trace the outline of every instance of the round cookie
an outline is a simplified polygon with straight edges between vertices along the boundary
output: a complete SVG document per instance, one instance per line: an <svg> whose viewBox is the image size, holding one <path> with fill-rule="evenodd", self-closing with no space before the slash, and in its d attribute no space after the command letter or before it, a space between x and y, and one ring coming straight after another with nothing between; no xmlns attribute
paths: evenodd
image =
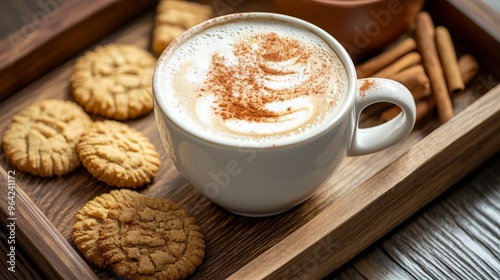
<svg viewBox="0 0 500 280"><path fill-rule="evenodd" d="M73 73L70 78L71 88L74 98L87 112L116 120L124 120L134 118L151 112L153 108L152 91L152 77L156 61L152 54L134 45L118 44L111 44L103 46L99 46L80 57L75 64Z"/></svg>
<svg viewBox="0 0 500 280"><path fill-rule="evenodd" d="M214 11L210 5L186 1L180 1L160 0L156 8L156 13L152 36L152 41L151 45L153 53L159 56L170 43L183 32L192 27L210 18L214 15Z"/></svg>
<svg viewBox="0 0 500 280"><path fill-rule="evenodd" d="M167 199L156 199L143 196L139 199L135 200L132 206L124 204L109 212L106 219L102 222L99 232L98 244L106 263L119 275L127 279L182 279L192 273L201 263L204 257L205 246L202 234L196 220L177 204Z"/></svg>
<svg viewBox="0 0 500 280"><path fill-rule="evenodd" d="M78 154L82 163L89 172L99 180L112 186L121 187L135 188L143 186L151 182L156 176L159 168L160 162L159 156L149 139L140 132L122 123L108 120L94 122L81 137L77 147Z"/></svg>
<svg viewBox="0 0 500 280"><path fill-rule="evenodd" d="M96 197L83 206L76 216L74 224L72 228L72 239L76 246L85 257L92 263L100 268L106 267L106 263L98 247L98 243L99 229L103 220L107 217L109 210L117 207L117 203L126 204L133 203L135 198L142 196L137 192L125 189L115 190Z"/></svg>
<svg viewBox="0 0 500 280"><path fill-rule="evenodd" d="M48 177L56 175L60 176L69 173L75 169L80 165L80 161L76 151L76 146L82 133L92 122L89 116L84 112L80 106L72 102L58 99L50 99L37 102L29 106L13 117L11 124L5 132L2 139L3 146L6 156L16 168L24 172L39 176Z"/></svg>

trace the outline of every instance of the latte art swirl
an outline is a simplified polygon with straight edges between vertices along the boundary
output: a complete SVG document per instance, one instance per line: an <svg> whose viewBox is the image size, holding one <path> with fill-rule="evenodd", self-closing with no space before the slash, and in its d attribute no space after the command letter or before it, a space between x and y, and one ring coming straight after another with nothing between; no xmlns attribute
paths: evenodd
<svg viewBox="0 0 500 280"><path fill-rule="evenodd" d="M220 123L233 132L248 134L255 131L262 135L267 134L280 133L298 128L320 114L314 105L316 96L321 96L320 101L324 101L323 97L327 95L330 89L328 82L333 75L333 68L329 59L329 54L322 48L317 49L305 46L300 42L291 38L283 37L273 32L250 36L236 42L231 49L236 63L230 63L227 58L217 53L212 56L211 62L206 81L199 98L205 98L205 95L214 95L214 101L213 112L225 121ZM240 123L245 120L247 124Z"/></svg>
<svg viewBox="0 0 500 280"><path fill-rule="evenodd" d="M171 59L171 67L178 69L171 78L172 90L172 100L177 100L173 106L192 123L207 131L224 137L262 141L286 137L305 132L321 124L332 112L338 103L342 101L346 90L347 76L341 61L338 57L321 38L304 30L277 26L279 23L268 24L260 22L242 24L241 29L226 30L224 25L213 27L205 32L194 36L177 50Z"/></svg>

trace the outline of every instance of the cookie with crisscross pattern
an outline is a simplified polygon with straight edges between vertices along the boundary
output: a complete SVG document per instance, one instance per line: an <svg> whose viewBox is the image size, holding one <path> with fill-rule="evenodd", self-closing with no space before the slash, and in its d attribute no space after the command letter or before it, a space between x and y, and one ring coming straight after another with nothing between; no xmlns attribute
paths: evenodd
<svg viewBox="0 0 500 280"><path fill-rule="evenodd" d="M132 205L122 204L109 212L106 218L102 223L99 232L98 245L107 264L119 275L127 279L182 279L193 272L201 263L204 257L205 246L202 233L194 218L189 215L187 211L181 208L178 204L166 199L150 198L144 196L134 200Z"/></svg>
<svg viewBox="0 0 500 280"><path fill-rule="evenodd" d="M57 175L60 176L69 173L75 169L80 165L80 161L76 151L76 147L81 135L92 122L89 116L84 112L80 106L72 102L58 99L50 99L37 102L29 106L13 117L12 121L8 128L4 133L2 142L6 156L17 169L35 175L46 177Z"/></svg>
<svg viewBox="0 0 500 280"><path fill-rule="evenodd" d="M154 146L145 135L126 124L114 121L107 120L105 121L96 121L83 133L77 146L77 151L81 161L84 166L95 178L112 186L131 188L135 188L143 186L151 182L156 176L159 168L160 162L159 156Z"/></svg>
<svg viewBox="0 0 500 280"><path fill-rule="evenodd" d="M76 101L89 113L116 120L125 120L138 117L151 112L153 107L152 92L152 77L156 61L152 54L134 45L122 44L108 44L110 45L99 46L80 57L75 64L73 73L70 78L72 94Z"/></svg>
<svg viewBox="0 0 500 280"><path fill-rule="evenodd" d="M136 192L125 189L121 189L119 190L114 190L109 193L105 193L96 197L87 203L81 208L76 216L74 224L72 228L72 239L76 246L80 251L90 262L99 267L102 268L106 267L106 263L99 249L97 241L99 236L99 230L103 221L105 220L110 210L118 207L118 203L122 204L131 205L137 197L143 196Z"/></svg>

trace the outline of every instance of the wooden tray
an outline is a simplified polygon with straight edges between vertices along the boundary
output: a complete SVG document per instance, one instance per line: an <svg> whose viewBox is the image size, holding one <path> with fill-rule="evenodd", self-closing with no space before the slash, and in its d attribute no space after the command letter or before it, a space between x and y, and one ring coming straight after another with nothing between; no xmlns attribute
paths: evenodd
<svg viewBox="0 0 500 280"><path fill-rule="evenodd" d="M166 197L178 202L197 218L206 237L207 250L203 265L190 277L194 279L213 279L230 278L234 279L285 278L320 278L343 264L443 192L483 162L498 153L500 140L500 88L497 75L500 59L496 55L498 42L489 32L474 32L477 24L454 7L450 1L440 0L425 8L435 15L447 11L439 19L446 27L448 20L459 23L455 26L449 25L453 32L460 30L467 39L485 47L478 51L470 50L485 66L478 77L463 94L454 99L457 116L441 127L433 114L418 123L409 137L402 142L386 150L366 156L347 158L336 173L309 200L286 213L269 218L245 218L226 212L195 191L176 170L164 150L152 114L127 123L145 133L151 140L161 155L162 164L157 179L148 187L140 190L145 196ZM71 227L77 211L91 198L114 189L96 180L82 168L65 176L47 179L35 177L15 170L1 149L0 161L2 225L16 217L16 244L26 251L48 279L113 279L110 270L100 270L88 264L77 251L71 240ZM0 134L4 132L12 116L36 100L51 98L71 99L68 87L68 79L74 60L70 60L0 103ZM98 43L112 42L132 43L148 49L154 13L150 12ZM240 10L268 9L267 2L253 1L245 6L237 7L225 6L228 12ZM8 209L9 176L15 171L15 209ZM441 5L448 5L448 10L440 10ZM453 18L447 18L446 14L453 14ZM489 11L484 11L484 16L489 16Z"/></svg>
<svg viewBox="0 0 500 280"><path fill-rule="evenodd" d="M91 0L79 1L75 0L53 1L48 0L27 2L19 1L10 3L21 13L17 16L26 20L31 19L30 23L25 21L23 26L9 33L6 38L0 41L0 101L45 73L53 67L66 60L91 44L102 38L154 6L157 1L153 0ZM1 7L8 7L10 1L6 1Z"/></svg>

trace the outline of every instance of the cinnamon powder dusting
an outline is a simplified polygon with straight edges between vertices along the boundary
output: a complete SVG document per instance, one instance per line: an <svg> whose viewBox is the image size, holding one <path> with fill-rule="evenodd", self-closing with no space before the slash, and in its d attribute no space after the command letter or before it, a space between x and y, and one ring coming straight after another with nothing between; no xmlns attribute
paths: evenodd
<svg viewBox="0 0 500 280"><path fill-rule="evenodd" d="M372 80L366 79L362 82L364 83L359 87L360 93L360 94L363 98L366 94L366 91L372 87L374 83L374 81Z"/></svg>
<svg viewBox="0 0 500 280"><path fill-rule="evenodd" d="M317 54L296 40L279 36L275 32L255 35L235 43L232 50L238 63L229 63L225 57L219 54L213 54L211 64L202 93L211 93L215 95L214 111L224 120L233 119L244 120L252 122L277 121L278 117L291 113L291 108L287 108L284 112L278 112L267 109L266 105L274 102L290 100L305 95L326 94L328 86L327 81L331 71L331 66L321 59L311 57ZM297 85L294 80L277 89L268 86L278 80L280 84L285 83L287 78L296 79L298 75L305 80ZM297 69L305 69L304 72L297 72Z"/></svg>

